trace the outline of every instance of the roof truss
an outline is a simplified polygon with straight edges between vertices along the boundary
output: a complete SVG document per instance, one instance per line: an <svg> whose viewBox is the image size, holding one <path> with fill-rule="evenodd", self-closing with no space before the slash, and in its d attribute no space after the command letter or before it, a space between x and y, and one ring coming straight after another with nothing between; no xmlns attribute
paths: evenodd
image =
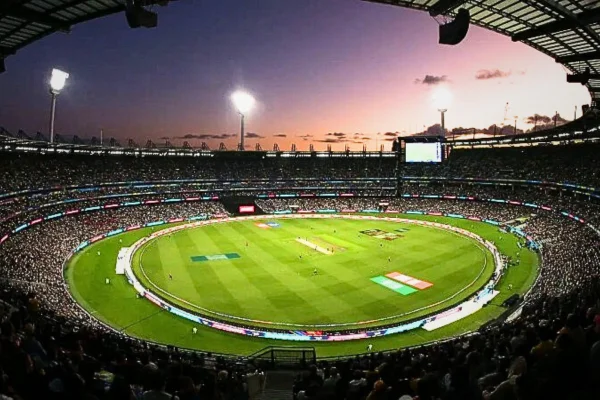
<svg viewBox="0 0 600 400"><path fill-rule="evenodd" d="M27 3L21 3L13 1L8 2L0 7L0 17L12 17L17 19L39 24L45 25L57 31L68 31L70 27L69 23L33 9L24 5Z"/></svg>
<svg viewBox="0 0 600 400"><path fill-rule="evenodd" d="M440 15L446 14L451 10L456 8L467 2L467 0L439 0L429 8L429 14L434 17Z"/></svg>
<svg viewBox="0 0 600 400"><path fill-rule="evenodd" d="M586 26L600 22L600 8L597 8L577 14L572 18L565 18L543 24L538 27L522 31L517 33L512 36L512 41L522 41L536 37Z"/></svg>
<svg viewBox="0 0 600 400"><path fill-rule="evenodd" d="M128 0L0 0L0 58L6 58L6 56L14 54L21 48L54 32L69 32L72 26L89 20L124 11ZM136 4L143 6L166 5L173 0L136 0Z"/></svg>

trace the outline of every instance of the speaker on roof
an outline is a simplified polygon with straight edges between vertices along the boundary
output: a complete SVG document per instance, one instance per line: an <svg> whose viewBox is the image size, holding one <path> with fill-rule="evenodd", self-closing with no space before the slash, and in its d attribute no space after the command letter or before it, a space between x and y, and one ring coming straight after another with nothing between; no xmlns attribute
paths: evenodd
<svg viewBox="0 0 600 400"><path fill-rule="evenodd" d="M567 74L567 82L570 83L580 83L585 86L588 82L590 78L590 69L588 66L583 73L571 74Z"/></svg>
<svg viewBox="0 0 600 400"><path fill-rule="evenodd" d="M447 45L457 45L465 38L469 28L470 20L470 14L468 10L461 8L456 15L452 22L439 26L439 43Z"/></svg>
<svg viewBox="0 0 600 400"><path fill-rule="evenodd" d="M139 1L133 0L127 0L126 5L126 17L128 24L131 28L138 28L142 27L147 28L156 28L158 20L158 15L155 13L145 9L140 3Z"/></svg>

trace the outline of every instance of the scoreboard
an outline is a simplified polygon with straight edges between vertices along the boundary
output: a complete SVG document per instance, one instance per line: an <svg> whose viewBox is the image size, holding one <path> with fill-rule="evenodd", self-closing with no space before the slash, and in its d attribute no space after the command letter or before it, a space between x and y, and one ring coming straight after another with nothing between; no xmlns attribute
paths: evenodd
<svg viewBox="0 0 600 400"><path fill-rule="evenodd" d="M399 138L400 144L400 149L403 161L409 163L441 163L444 159L445 145L445 141L443 137L435 136L424 136L420 137L407 137Z"/></svg>
<svg viewBox="0 0 600 400"><path fill-rule="evenodd" d="M240 205L238 210L240 214L244 214L253 213L255 212L255 206L253 205Z"/></svg>

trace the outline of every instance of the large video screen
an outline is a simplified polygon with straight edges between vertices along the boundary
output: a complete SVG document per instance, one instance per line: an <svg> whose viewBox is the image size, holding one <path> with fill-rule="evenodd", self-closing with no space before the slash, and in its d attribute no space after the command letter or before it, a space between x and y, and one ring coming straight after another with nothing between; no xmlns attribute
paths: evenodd
<svg viewBox="0 0 600 400"><path fill-rule="evenodd" d="M440 142L432 143L408 143L407 141L405 149L406 158L406 162L414 162L433 163L442 161L442 148Z"/></svg>

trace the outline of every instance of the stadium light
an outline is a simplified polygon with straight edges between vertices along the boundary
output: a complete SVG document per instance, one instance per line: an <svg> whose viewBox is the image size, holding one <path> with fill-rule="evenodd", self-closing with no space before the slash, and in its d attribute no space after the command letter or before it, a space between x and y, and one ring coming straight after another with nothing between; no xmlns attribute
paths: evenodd
<svg viewBox="0 0 600 400"><path fill-rule="evenodd" d="M448 88L443 86L436 89L433 93L432 98L434 106L439 109L448 109L452 101L452 94Z"/></svg>
<svg viewBox="0 0 600 400"><path fill-rule="evenodd" d="M50 81L51 106L50 117L50 126L49 131L50 139L50 143L54 143L54 125L55 121L56 101L57 97L65 86L66 82L69 77L69 74L61 70L57 69L53 69Z"/></svg>
<svg viewBox="0 0 600 400"><path fill-rule="evenodd" d="M444 87L439 87L433 94L432 98L434 105L440 113L441 117L441 124L442 134L446 137L445 122L445 113L447 111L452 99L452 94L448 89Z"/></svg>
<svg viewBox="0 0 600 400"><path fill-rule="evenodd" d="M244 135L245 137L244 128L244 122L245 114L251 110L255 104L255 100L253 96L246 92L240 91L236 91L231 95L231 99L234 105L241 117L240 147L240 151L244 151Z"/></svg>

